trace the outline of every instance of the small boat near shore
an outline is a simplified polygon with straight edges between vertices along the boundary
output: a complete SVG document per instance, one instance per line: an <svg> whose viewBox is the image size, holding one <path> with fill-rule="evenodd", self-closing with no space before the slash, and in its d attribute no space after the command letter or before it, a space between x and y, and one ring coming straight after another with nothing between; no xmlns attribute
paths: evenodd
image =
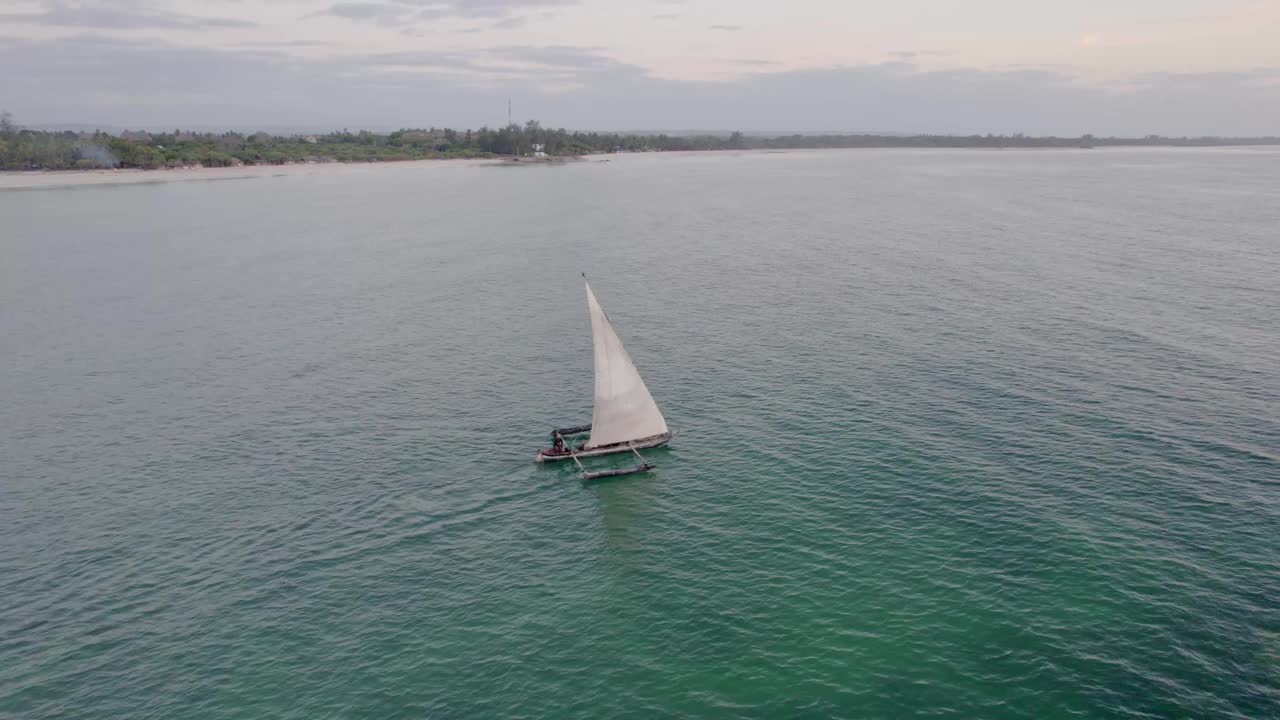
<svg viewBox="0 0 1280 720"><path fill-rule="evenodd" d="M594 401L592 422L587 425L555 429L551 432L552 448L540 449L533 460L538 463L571 460L577 465L584 480L646 472L655 467L640 454L639 450L658 447L669 443L677 434L670 431L662 414L590 286L585 284L592 328L594 357ZM625 452L634 453L640 462L636 467L617 470L587 471L580 459ZM585 442L578 442L583 435L588 436Z"/></svg>

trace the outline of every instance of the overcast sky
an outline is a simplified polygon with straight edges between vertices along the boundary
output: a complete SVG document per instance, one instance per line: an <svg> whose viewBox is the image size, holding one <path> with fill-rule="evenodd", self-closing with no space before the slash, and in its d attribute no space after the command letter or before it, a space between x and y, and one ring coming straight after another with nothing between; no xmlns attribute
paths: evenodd
<svg viewBox="0 0 1280 720"><path fill-rule="evenodd" d="M1280 135L1280 0L787 0L15 0L0 0L0 103L21 123L163 127L294 128L438 126L473 127L504 124L510 97L517 122L536 117L548 125L590 129L708 129L1060 134Z"/></svg>

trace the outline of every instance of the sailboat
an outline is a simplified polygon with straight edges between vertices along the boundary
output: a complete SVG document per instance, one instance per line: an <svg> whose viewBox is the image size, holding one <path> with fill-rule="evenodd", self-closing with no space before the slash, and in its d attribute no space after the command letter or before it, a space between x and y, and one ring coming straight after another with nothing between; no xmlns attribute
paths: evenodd
<svg viewBox="0 0 1280 720"><path fill-rule="evenodd" d="M572 459L578 466L584 480L649 471L654 468L638 451L667 444L676 435L668 429L666 421L591 288L584 275L594 346L594 404L591 424L553 430L551 436L553 448L540 450L535 457L535 462L548 462ZM639 465L627 469L590 472L582 465L581 459L609 454L633 452L639 460ZM587 440L575 446L582 434L590 434Z"/></svg>

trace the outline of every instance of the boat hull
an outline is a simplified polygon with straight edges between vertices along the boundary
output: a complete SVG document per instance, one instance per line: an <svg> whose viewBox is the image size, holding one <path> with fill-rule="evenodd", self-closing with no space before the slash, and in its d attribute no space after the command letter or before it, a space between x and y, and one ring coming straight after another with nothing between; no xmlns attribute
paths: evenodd
<svg viewBox="0 0 1280 720"><path fill-rule="evenodd" d="M537 463L569 460L574 456L580 459L605 455L659 447L668 443L674 438L675 433L670 432L648 438L578 451L573 453L553 454L547 454L545 450L540 450L533 461Z"/></svg>

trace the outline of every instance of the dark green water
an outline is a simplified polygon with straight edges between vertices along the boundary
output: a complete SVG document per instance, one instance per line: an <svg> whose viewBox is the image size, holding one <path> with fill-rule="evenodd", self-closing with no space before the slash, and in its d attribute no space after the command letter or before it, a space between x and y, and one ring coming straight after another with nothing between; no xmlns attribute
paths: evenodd
<svg viewBox="0 0 1280 720"><path fill-rule="evenodd" d="M558 167L396 166L260 179L0 193L0 717L28 718L1171 717L1280 717L1280 151L1212 151L915 152L907 151L636 157ZM569 469L529 462L550 428L590 418L590 340L579 270L586 271L679 439L649 475L584 486Z"/></svg>

